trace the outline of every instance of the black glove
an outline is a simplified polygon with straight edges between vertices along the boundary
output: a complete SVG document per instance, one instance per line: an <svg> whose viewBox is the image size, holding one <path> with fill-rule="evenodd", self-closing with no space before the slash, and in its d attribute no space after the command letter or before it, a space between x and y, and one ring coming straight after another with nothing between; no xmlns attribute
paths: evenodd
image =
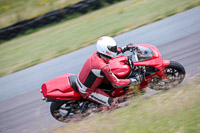
<svg viewBox="0 0 200 133"><path fill-rule="evenodd" d="M133 51L136 47L130 47L134 44L130 43L129 44L120 48L122 50L122 54L123 53L129 50L129 51Z"/></svg>
<svg viewBox="0 0 200 133"><path fill-rule="evenodd" d="M136 74L135 77L131 78L129 78L130 80L130 85L136 84L142 82L143 78L144 77L140 74Z"/></svg>

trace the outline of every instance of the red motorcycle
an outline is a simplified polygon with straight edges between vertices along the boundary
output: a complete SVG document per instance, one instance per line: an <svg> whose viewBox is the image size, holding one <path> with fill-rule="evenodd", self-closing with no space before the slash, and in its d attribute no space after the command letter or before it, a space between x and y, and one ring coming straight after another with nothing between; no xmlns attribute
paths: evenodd
<svg viewBox="0 0 200 133"><path fill-rule="evenodd" d="M176 86L180 84L183 80L185 76L185 70L183 66L179 63L174 61L163 60L161 55L158 49L154 46L146 44L138 44L133 46L131 50L131 54L127 56L123 55L119 55L114 59L109 60L109 64L112 72L120 79L123 79L133 77L138 73L143 75L143 81L137 85L140 91L144 91L147 86L152 89L159 90L167 90ZM77 116L77 114L85 116L89 114L88 112L94 112L98 110L99 104L87 100L82 98L79 92L75 83L77 76L73 74L66 74L61 76L60 76L46 82L42 85L41 90L43 96L43 100L48 101L46 102L51 102L50 111L53 117L57 120L63 122L67 122ZM103 83L99 87L113 98L125 96L131 90L127 87L114 89L107 79L104 79Z"/></svg>

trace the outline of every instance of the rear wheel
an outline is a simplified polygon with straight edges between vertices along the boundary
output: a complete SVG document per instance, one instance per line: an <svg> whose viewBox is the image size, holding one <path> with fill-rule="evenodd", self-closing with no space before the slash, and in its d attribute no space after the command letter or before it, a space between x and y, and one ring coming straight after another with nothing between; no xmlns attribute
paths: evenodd
<svg viewBox="0 0 200 133"><path fill-rule="evenodd" d="M52 102L50 108L51 115L57 120L63 122L68 122L78 113L80 109L79 108L78 102L71 101L67 101L61 102L62 101L58 102Z"/></svg>
<svg viewBox="0 0 200 133"><path fill-rule="evenodd" d="M168 79L168 81L164 80L159 77L154 77L151 82L150 84L150 88L157 90L170 90L168 89L173 88L177 86L182 82L184 78L186 73L185 74L185 70L183 66L179 63L174 61L170 61L170 62L169 66L165 68L165 73Z"/></svg>

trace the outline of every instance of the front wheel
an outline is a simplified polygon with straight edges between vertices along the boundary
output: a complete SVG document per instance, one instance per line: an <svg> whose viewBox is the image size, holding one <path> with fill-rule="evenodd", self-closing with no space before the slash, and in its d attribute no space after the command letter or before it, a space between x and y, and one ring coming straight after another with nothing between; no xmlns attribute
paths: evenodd
<svg viewBox="0 0 200 133"><path fill-rule="evenodd" d="M165 68L165 73L168 79L168 81L162 79L158 77L154 77L152 80L150 84L150 88L152 89L159 90L170 90L168 89L173 88L179 85L184 79L186 73L184 67L179 63L174 61L170 61L170 62L169 66Z"/></svg>

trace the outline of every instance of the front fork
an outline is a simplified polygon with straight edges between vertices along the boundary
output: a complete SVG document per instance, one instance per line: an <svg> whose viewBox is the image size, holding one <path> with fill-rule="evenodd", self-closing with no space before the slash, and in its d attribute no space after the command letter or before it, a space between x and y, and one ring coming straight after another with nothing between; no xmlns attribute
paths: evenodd
<svg viewBox="0 0 200 133"><path fill-rule="evenodd" d="M170 62L169 60L163 60L161 68L160 66L159 69L160 67L159 71L155 72L155 73L150 75L146 77L145 76L140 86L140 90L142 90L146 87L147 87L149 83L150 83L154 76L155 77L156 76L162 78L160 79L165 79L163 80L168 81L168 78L165 73L165 68L169 66Z"/></svg>
<svg viewBox="0 0 200 133"><path fill-rule="evenodd" d="M161 68L159 75L157 76L159 76L163 79L167 81L168 81L168 78L165 73L165 68L169 66L170 62L169 60L163 60L162 66L162 70Z"/></svg>

